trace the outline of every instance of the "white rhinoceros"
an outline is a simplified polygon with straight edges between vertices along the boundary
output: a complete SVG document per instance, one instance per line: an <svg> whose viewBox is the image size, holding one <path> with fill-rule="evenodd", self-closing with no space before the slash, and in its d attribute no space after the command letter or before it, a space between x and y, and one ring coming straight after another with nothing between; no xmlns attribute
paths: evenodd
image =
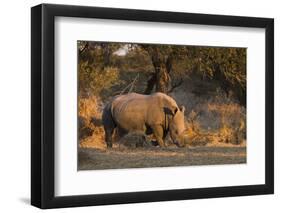
<svg viewBox="0 0 281 213"><path fill-rule="evenodd" d="M125 134L132 132L142 132L147 135L154 134L158 143L162 147L166 146L164 140L169 131L173 143L180 147L184 146L184 138L183 134L185 129L184 118L184 106L179 107L174 99L167 95L159 92L150 95L144 95L135 93L131 93L114 97L112 101L105 106L102 117L105 133L105 138L107 147L112 147L112 136L115 129L118 128L118 133L121 137Z"/></svg>

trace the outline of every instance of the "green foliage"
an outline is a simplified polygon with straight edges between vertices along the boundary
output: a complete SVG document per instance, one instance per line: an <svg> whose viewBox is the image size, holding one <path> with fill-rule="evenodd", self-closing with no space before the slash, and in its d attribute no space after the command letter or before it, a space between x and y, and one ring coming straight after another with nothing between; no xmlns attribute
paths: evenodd
<svg viewBox="0 0 281 213"><path fill-rule="evenodd" d="M190 47L191 51L189 57L194 65L201 74L211 79L215 78L216 72L221 72L225 76L225 80L229 81L232 84L238 83L241 86L245 87L246 77L246 49L242 48L223 48L201 47Z"/></svg>
<svg viewBox="0 0 281 213"><path fill-rule="evenodd" d="M99 95L102 90L108 89L119 81L119 71L117 68L111 67L107 67L103 69L96 67L98 68L94 68L91 66L87 65L87 63L82 63L80 64L79 73L79 90L80 94L85 96L95 95Z"/></svg>
<svg viewBox="0 0 281 213"><path fill-rule="evenodd" d="M78 66L79 72L79 94L83 96L99 95L101 91L108 89L119 81L119 68L113 67L113 63L112 56L115 51L118 50L121 45L117 43L102 43L98 42L78 41L77 45L78 51L78 58L79 62Z"/></svg>
<svg viewBox="0 0 281 213"><path fill-rule="evenodd" d="M201 47L190 47L188 58L191 59L186 61L193 70L194 71L200 74L203 78L207 79L216 80L220 82L221 86L224 91L228 93L232 91L241 104L245 105L246 99L246 48L235 48Z"/></svg>

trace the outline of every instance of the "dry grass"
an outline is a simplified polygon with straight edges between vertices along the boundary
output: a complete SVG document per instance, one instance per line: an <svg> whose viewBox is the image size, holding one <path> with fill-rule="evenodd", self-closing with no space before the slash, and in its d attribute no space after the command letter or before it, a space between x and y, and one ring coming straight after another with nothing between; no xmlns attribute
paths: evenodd
<svg viewBox="0 0 281 213"><path fill-rule="evenodd" d="M189 146L207 146L211 145L216 146L231 144L237 145L246 143L246 111L245 107L237 103L237 100L230 94L228 95L223 91L213 82L202 82L202 80L195 77L191 79L186 79L183 85L175 90L171 95L179 105L185 106L186 110L185 117L186 115L186 132L187 140L184 142Z"/></svg>
<svg viewBox="0 0 281 213"><path fill-rule="evenodd" d="M79 98L79 109L78 113L79 115L79 119L83 120L85 122L79 122L79 132L80 144L79 142L80 147L87 148L105 148L104 135L104 130L102 126L101 121L102 103L97 97L93 96L89 98ZM85 130L89 130L90 131L85 131Z"/></svg>
<svg viewBox="0 0 281 213"><path fill-rule="evenodd" d="M99 120L101 117L101 111L102 105L98 97L94 96L91 97L87 98L85 98L79 97L78 110L78 115L81 117L85 118L87 121L88 124L93 116L94 117Z"/></svg>

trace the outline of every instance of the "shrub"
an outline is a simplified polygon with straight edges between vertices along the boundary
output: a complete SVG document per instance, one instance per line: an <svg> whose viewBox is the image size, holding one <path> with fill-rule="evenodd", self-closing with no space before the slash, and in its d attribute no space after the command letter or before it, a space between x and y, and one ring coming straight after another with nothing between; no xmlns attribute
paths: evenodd
<svg viewBox="0 0 281 213"><path fill-rule="evenodd" d="M190 80L187 80L184 85L179 88L171 94L175 99L179 105L184 105L186 109L186 134L188 137L186 143L190 145L199 145L211 143L224 143L241 144L246 138L246 110L244 106L240 105L234 97L228 95L220 89L216 88L216 85L212 84L204 84L206 88L201 88L202 80L198 79L194 79ZM203 92L197 92L203 90Z"/></svg>
<svg viewBox="0 0 281 213"><path fill-rule="evenodd" d="M79 132L80 146L83 147L105 147L104 136L104 130L101 124L101 120L102 108L103 105L99 98L95 96L91 96L90 98L84 98L80 97L78 103L79 128Z"/></svg>

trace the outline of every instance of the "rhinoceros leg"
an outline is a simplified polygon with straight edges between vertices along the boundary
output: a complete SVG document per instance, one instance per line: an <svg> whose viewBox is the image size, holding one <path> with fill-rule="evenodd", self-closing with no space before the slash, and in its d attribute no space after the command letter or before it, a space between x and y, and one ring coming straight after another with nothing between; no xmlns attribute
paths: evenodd
<svg viewBox="0 0 281 213"><path fill-rule="evenodd" d="M160 125L156 125L151 127L158 143L160 146L161 147L165 147L165 143L163 139L164 134L163 127Z"/></svg>
<svg viewBox="0 0 281 213"><path fill-rule="evenodd" d="M108 148L112 148L112 137L114 130L114 128L106 128L105 131L105 140Z"/></svg>

